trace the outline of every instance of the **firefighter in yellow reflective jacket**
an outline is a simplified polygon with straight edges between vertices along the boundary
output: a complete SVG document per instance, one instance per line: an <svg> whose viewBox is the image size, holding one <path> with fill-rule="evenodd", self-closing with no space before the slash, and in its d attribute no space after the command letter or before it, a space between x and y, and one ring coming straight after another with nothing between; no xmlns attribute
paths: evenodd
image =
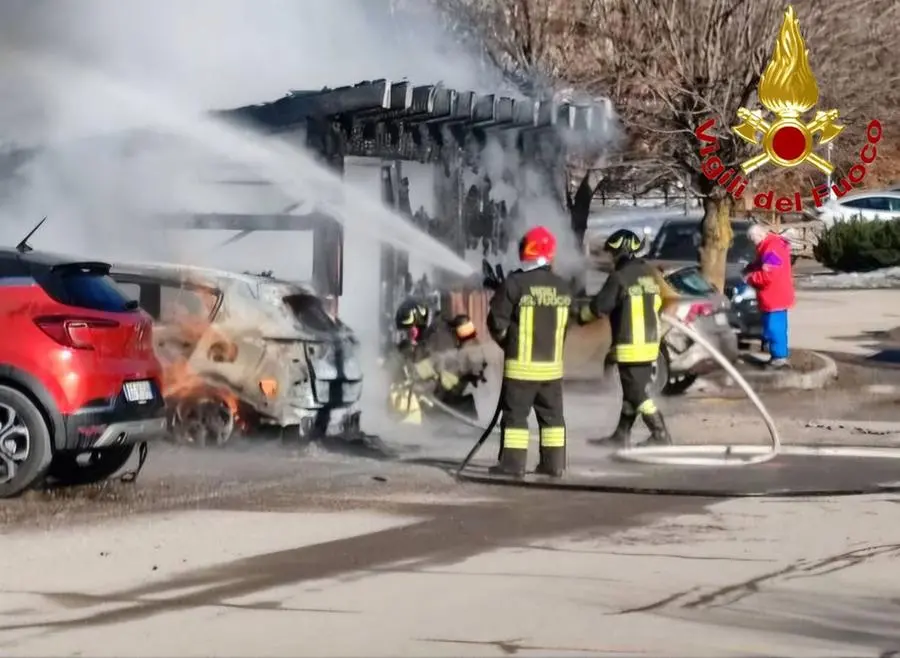
<svg viewBox="0 0 900 658"><path fill-rule="evenodd" d="M476 422L478 416L475 401L470 389L485 381L484 373L487 366L487 355L478 337L475 325L467 315L461 314L446 322L440 321L435 331L430 334L426 347L427 352L414 365L415 376L418 382L431 384L424 388L426 409L433 407L438 414L442 411L439 405L429 405L428 397Z"/></svg>
<svg viewBox="0 0 900 658"><path fill-rule="evenodd" d="M427 304L412 297L401 303L395 315L395 327L400 334L395 353L390 361L389 411L403 423L420 424L422 420L422 412L419 395L415 388L416 379L413 365L424 356L425 350L424 344L432 330L432 313Z"/></svg>
<svg viewBox="0 0 900 658"><path fill-rule="evenodd" d="M502 445L498 464L491 469L491 473L520 477L525 474L529 442L528 416L534 408L540 432L540 460L537 473L559 478L564 473L566 436L562 388L564 343L572 301L570 284L550 270L556 247L556 238L545 227L537 227L527 232L519 246L522 269L511 272L495 291L490 304L488 327L492 336L505 351L504 376L500 402L502 413L501 427Z"/></svg>
<svg viewBox="0 0 900 658"><path fill-rule="evenodd" d="M485 353L478 340L475 326L467 315L459 315L449 321L431 322L431 313L427 306L414 300L407 300L399 309L396 318L396 326L405 333L398 345L390 393L390 408L404 422L418 424L422 422L423 409L426 413L433 408L435 399L454 410L475 420L477 416L474 399L468 391L469 384L476 386L483 380L487 363Z"/></svg>
<svg viewBox="0 0 900 658"><path fill-rule="evenodd" d="M597 295L585 306L580 309L580 322L589 322L605 315L609 317L612 334L611 360L617 363L623 394L622 408L617 426L613 434L603 441L626 447L630 442L631 432L638 415L642 417L651 434L648 444L671 445L671 439L662 415L649 393L653 366L659 354L662 335L659 314L662 304L663 291L658 270L637 256L644 243L634 232L623 229L614 232L607 240L603 248L613 256L614 269Z"/></svg>

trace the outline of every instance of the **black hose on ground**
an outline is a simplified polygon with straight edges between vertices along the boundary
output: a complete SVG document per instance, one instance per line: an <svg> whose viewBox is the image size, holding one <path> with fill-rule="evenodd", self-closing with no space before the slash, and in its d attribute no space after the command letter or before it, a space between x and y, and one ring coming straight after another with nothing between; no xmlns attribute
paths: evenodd
<svg viewBox="0 0 900 658"><path fill-rule="evenodd" d="M498 422L501 414L502 390L501 394L498 398L497 404L493 415L487 426L479 438L476 443L465 457L455 472L455 477L459 480L462 472L478 452L490 436Z"/></svg>

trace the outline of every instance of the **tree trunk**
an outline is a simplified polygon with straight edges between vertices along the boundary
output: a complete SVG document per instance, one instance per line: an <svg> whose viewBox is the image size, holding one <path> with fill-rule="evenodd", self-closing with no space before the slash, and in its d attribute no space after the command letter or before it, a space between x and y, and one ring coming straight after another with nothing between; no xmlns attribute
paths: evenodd
<svg viewBox="0 0 900 658"><path fill-rule="evenodd" d="M724 292L727 263L727 253L732 241L733 235L731 224L731 213L733 205L731 197L723 195L711 195L704 198L704 215L701 225L701 242L699 251L701 271L705 278L720 292Z"/></svg>
<svg viewBox="0 0 900 658"><path fill-rule="evenodd" d="M595 189L590 182L590 172L588 171L583 177L574 195L571 194L567 180L566 191L566 200L570 216L571 226L579 248L584 250L584 238L586 231Z"/></svg>

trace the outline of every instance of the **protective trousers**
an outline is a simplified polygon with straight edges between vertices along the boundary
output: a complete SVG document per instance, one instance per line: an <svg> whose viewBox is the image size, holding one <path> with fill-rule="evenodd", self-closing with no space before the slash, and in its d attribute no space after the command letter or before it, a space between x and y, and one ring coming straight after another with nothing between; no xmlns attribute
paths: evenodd
<svg viewBox="0 0 900 658"><path fill-rule="evenodd" d="M627 411L632 415L638 414L651 415L657 411L656 406L649 394L649 388L652 381L652 363L618 363L618 369L623 395L623 413Z"/></svg>
<svg viewBox="0 0 900 658"><path fill-rule="evenodd" d="M566 434L564 416L562 380L540 381L524 381L504 378L500 403L502 412L501 429L502 435L499 468L503 473L518 475L525 474L530 434L527 419L534 408L539 428L540 444L540 462L538 468L539 473L557 476L561 475L565 467L565 456Z"/></svg>
<svg viewBox="0 0 900 658"><path fill-rule="evenodd" d="M622 409L617 427L610 439L614 444L629 445L631 432L638 415L641 416L651 433L649 444L666 445L671 444L671 439L663 417L649 393L649 389L652 382L652 363L618 363L618 369L623 395Z"/></svg>

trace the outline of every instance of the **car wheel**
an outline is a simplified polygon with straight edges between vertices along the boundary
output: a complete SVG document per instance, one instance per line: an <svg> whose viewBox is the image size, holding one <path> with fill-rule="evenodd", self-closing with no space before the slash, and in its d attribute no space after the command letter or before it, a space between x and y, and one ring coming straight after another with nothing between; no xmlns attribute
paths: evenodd
<svg viewBox="0 0 900 658"><path fill-rule="evenodd" d="M170 416L170 431L176 443L200 448L211 447L222 447L232 439L235 434L235 417L226 401L215 395L203 398L182 400L177 402Z"/></svg>
<svg viewBox="0 0 900 658"><path fill-rule="evenodd" d="M106 480L124 466L133 452L135 445L117 446L78 453L69 452L57 454L52 461L48 476L56 483L69 486L86 485Z"/></svg>
<svg viewBox="0 0 900 658"><path fill-rule="evenodd" d="M51 462L52 454L50 432L47 424L41 412L29 398L22 393L10 387L0 385L0 498L8 498L20 494L40 481L45 474Z"/></svg>
<svg viewBox="0 0 900 658"><path fill-rule="evenodd" d="M669 372L668 356L665 349L660 349L658 357L651 367L651 381L649 389L651 397L657 397L663 394L665 386L668 380Z"/></svg>
<svg viewBox="0 0 900 658"><path fill-rule="evenodd" d="M697 379L697 375L691 374L683 374L679 375L671 376L663 388L663 394L671 396L684 394L695 382Z"/></svg>

